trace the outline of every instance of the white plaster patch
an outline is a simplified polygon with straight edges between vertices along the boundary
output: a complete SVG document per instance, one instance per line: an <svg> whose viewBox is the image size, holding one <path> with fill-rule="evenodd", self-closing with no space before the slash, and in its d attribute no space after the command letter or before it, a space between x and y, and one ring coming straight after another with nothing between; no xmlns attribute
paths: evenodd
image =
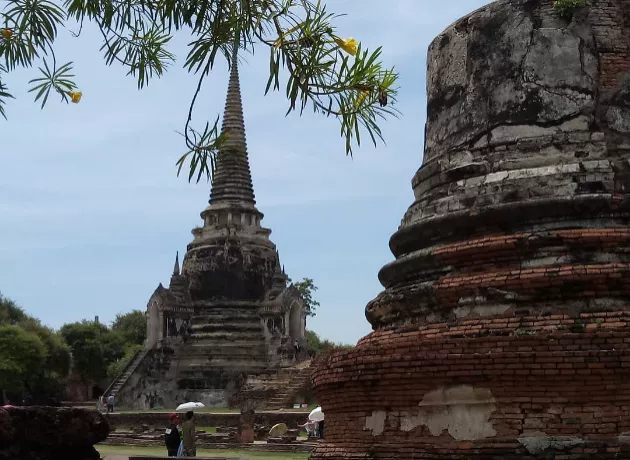
<svg viewBox="0 0 630 460"><path fill-rule="evenodd" d="M473 307L458 307L453 310L454 313L457 318L476 317L485 317L501 315L505 313L510 307L509 305L503 305L498 304L494 305L480 305Z"/></svg>
<svg viewBox="0 0 630 460"><path fill-rule="evenodd" d="M561 450L569 449L584 444L585 441L581 438L565 436L549 436L543 432L536 432L529 435L518 438L519 443L524 446L529 453L534 455L538 455L548 450Z"/></svg>
<svg viewBox="0 0 630 460"><path fill-rule="evenodd" d="M510 307L509 305L501 305L497 304L495 305L480 305L473 308L472 313L480 317L484 317L501 315L505 313Z"/></svg>
<svg viewBox="0 0 630 460"><path fill-rule="evenodd" d="M567 165L546 166L535 168L527 168L516 170L512 170L508 172L502 171L493 173L486 175L485 184L502 181L508 178L511 180L525 179L565 173L575 173L580 171L579 164L571 164Z"/></svg>
<svg viewBox="0 0 630 460"><path fill-rule="evenodd" d="M364 430L371 430L373 436L378 436L382 434L384 430L385 426L385 422L388 414L384 411L373 411L371 416L366 417L365 423Z"/></svg>
<svg viewBox="0 0 630 460"><path fill-rule="evenodd" d="M400 422L400 430L408 432L421 425L427 426L432 436L440 436L445 429L455 440L477 440L495 436L496 432L489 420L491 414L496 409L495 400L490 391L491 390L464 385L450 388L441 388L426 394L419 404L419 410L417 414L407 412L401 413Z"/></svg>

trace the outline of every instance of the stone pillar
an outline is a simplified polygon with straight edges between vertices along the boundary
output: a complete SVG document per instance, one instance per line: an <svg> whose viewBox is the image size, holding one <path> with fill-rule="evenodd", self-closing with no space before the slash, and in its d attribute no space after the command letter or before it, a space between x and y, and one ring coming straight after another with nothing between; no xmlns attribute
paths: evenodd
<svg viewBox="0 0 630 460"><path fill-rule="evenodd" d="M254 430L255 426L255 409L241 409L241 413L239 418L238 431L237 430L238 435L239 443L244 444L250 444L254 443L255 438L255 434Z"/></svg>
<svg viewBox="0 0 630 460"><path fill-rule="evenodd" d="M315 449L312 460L393 459L587 459L630 458L627 434L630 430L630 359L630 133L630 1L589 0L586 7L577 9L571 22L555 17L552 0L498 0L453 24L430 45L428 60L428 107L424 161L412 182L415 199L389 243L396 260L382 268L378 277L386 289L365 308L374 331L360 341L355 349L327 357L314 370L314 388L326 415L326 440Z"/></svg>

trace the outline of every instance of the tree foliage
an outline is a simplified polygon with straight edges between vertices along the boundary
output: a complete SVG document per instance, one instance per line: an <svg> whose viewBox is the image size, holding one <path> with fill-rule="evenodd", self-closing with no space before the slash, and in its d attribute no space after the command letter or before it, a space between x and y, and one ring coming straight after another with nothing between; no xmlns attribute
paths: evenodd
<svg viewBox="0 0 630 460"><path fill-rule="evenodd" d="M107 367L107 378L111 381L117 377L122 371L126 364L132 359L136 352L140 351L144 345L132 344L126 347L123 356L119 359L115 361L110 362Z"/></svg>
<svg viewBox="0 0 630 460"><path fill-rule="evenodd" d="M19 326L15 325L0 325L0 386L3 390L16 391L26 389L26 382L38 373L40 367L44 364L46 356L46 350L45 346L39 337L33 332L27 331Z"/></svg>
<svg viewBox="0 0 630 460"><path fill-rule="evenodd" d="M11 391L26 390L33 399L42 401L51 396L59 396L63 381L67 377L70 367L70 353L69 348L61 336L51 329L43 325L36 319L27 314L11 300L5 298L0 295L0 335L5 344L13 340L19 340L21 345L15 347L15 351L9 346L0 351L0 360L6 366L11 367L12 358L23 366L21 371L15 373L16 377L9 386L0 386L4 390ZM43 360L39 359L40 350L43 354ZM10 356L1 356L8 352ZM30 356L37 357L32 359L27 358ZM34 361L38 365L30 365ZM4 370L0 370L0 374L4 374ZM3 385L9 385L6 380ZM0 368L5 369L2 364Z"/></svg>
<svg viewBox="0 0 630 460"><path fill-rule="evenodd" d="M306 330L305 336L306 340L306 348L312 355L316 356L325 352L333 350L343 350L352 348L352 345L344 344L340 343L336 343L329 340L320 338L318 334L310 330Z"/></svg>
<svg viewBox="0 0 630 460"><path fill-rule="evenodd" d="M586 6L586 0L556 0L553 4L553 8L556 13L561 17L568 20L571 20L574 14L578 9Z"/></svg>
<svg viewBox="0 0 630 460"><path fill-rule="evenodd" d="M0 292L0 324L7 325L15 325L27 319L28 315L13 301L4 297Z"/></svg>
<svg viewBox="0 0 630 460"><path fill-rule="evenodd" d="M107 376L110 380L116 378L127 363L134 355L138 351L142 349L146 338L146 333L147 327L145 313L139 310L133 310L130 312L117 315L112 325L112 331L119 334L124 340L124 355L118 359L107 364Z"/></svg>
<svg viewBox="0 0 630 460"><path fill-rule="evenodd" d="M147 325L145 313L139 310L134 310L127 313L117 315L112 325L112 330L120 334L128 345L143 345L146 338Z"/></svg>
<svg viewBox="0 0 630 460"><path fill-rule="evenodd" d="M83 321L63 325L60 332L72 350L73 366L78 372L84 381L99 381L107 377L107 369L109 364L123 357L125 349L125 341L120 334L99 323L90 321Z"/></svg>
<svg viewBox="0 0 630 460"><path fill-rule="evenodd" d="M321 305L318 301L313 298L313 293L318 290L318 287L315 285L313 280L309 278L305 278L301 281L297 282L292 282L289 280L294 287L296 287L301 294L304 302L304 305L307 316L313 317L316 316L316 309Z"/></svg>
<svg viewBox="0 0 630 460"><path fill-rule="evenodd" d="M180 32L192 36L183 65L189 72L198 75L198 84L191 101L183 133L187 150L178 162L180 169L186 161L190 166L189 180L212 174L217 152L227 136L219 135L218 120L205 123L203 130L197 131L192 126L194 108L205 79L220 57L230 62L239 49L250 53L263 47L269 54L269 73L265 92L280 90L282 75L286 75L287 114L293 111L303 112L309 106L314 112L338 118L347 154L352 154L353 145L360 145L362 133L367 134L374 144L383 139L379 122L398 113L395 107L397 74L394 70L385 68L381 62L381 47L369 52L356 39L339 37L334 24L337 15L329 13L322 1L306 0L100 0L0 0L0 114L6 117L4 103L12 96L3 81L4 76L18 67L38 66L40 76L29 81L35 100L45 106L50 96L55 95L67 102L80 102L82 95L74 81L73 62L57 63L54 44L60 30L75 28L74 36L79 37L85 23L91 23L97 27L102 38L101 49L106 65L118 64L137 79L138 88L144 88L152 78L161 76L177 58L168 48L174 33Z"/></svg>

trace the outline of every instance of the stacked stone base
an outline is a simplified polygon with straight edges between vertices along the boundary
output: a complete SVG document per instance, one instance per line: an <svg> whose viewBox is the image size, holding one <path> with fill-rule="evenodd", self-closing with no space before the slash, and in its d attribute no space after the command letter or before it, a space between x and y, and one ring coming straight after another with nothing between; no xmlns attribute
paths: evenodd
<svg viewBox="0 0 630 460"><path fill-rule="evenodd" d="M614 439L603 439L599 441L590 441L578 447L571 448L561 447L563 440L553 443L560 449L547 449L541 452L531 453L518 443L507 440L499 440L495 442L479 443L473 447L468 443L455 443L443 448L436 448L431 444L421 445L413 444L397 446L374 444L371 450L346 448L323 444L317 448L311 459L335 459L353 460L357 459L402 460L427 459L470 460L571 460L594 459L601 460L630 458L630 447L619 443Z"/></svg>
<svg viewBox="0 0 630 460"><path fill-rule="evenodd" d="M326 442L317 447L312 459L397 459L587 459L630 458L630 311L581 313L573 316L559 314L468 319L450 323L408 326L392 330L375 332L363 339L354 350L332 355L314 372L314 384L326 414Z"/></svg>

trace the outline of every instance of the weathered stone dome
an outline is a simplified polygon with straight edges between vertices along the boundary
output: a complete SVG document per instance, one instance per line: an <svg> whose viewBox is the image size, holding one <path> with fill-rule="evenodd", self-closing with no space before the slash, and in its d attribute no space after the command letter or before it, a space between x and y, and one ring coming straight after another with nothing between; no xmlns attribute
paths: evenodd
<svg viewBox="0 0 630 460"><path fill-rule="evenodd" d="M617 275L628 268L627 251L616 243L628 242L628 208L630 133L630 82L621 70L628 65L628 33L622 18L627 19L630 7L622 2L593 2L593 6L577 10L571 23L554 16L550 1L498 1L453 24L432 42L429 50L428 103L424 163L413 179L415 199L389 244L397 260L382 269L378 277L388 290L367 306L367 319L377 328L409 322L451 320L465 313L485 315L526 304L529 311L584 311L605 305L614 308L627 302L627 293ZM582 271L591 268L577 277L575 267ZM405 304L396 301L403 295Z"/></svg>
<svg viewBox="0 0 630 460"><path fill-rule="evenodd" d="M328 356L313 374L315 390L326 415L326 441L314 449L313 460L381 459L584 459L629 458L630 412L625 402L630 398L630 240L628 191L630 186L630 2L619 0L588 0L568 18L558 17L551 0L504 0L491 3L450 26L430 45L427 76L428 104L424 162L412 180L415 199L389 243L396 260L383 268L378 276L386 289L365 308L374 330L352 350Z"/></svg>

